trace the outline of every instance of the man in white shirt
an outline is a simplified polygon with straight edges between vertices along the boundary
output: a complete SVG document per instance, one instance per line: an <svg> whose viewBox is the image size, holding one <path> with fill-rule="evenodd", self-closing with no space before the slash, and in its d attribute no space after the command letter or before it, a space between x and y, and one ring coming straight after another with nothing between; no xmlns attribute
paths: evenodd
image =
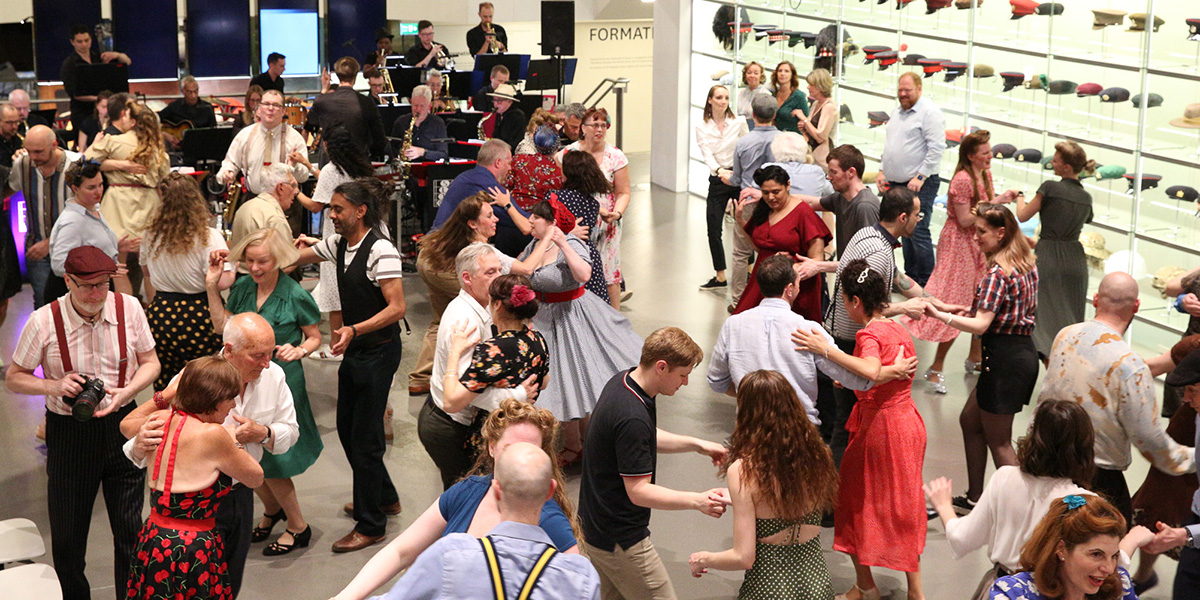
<svg viewBox="0 0 1200 600"><path fill-rule="evenodd" d="M239 172L246 175L247 193L257 194L267 190L269 186L262 180L264 167L276 164L289 168L297 182L303 183L309 179L311 165L306 161L307 147L302 135L290 126L283 123L284 111L282 94L273 90L266 90L256 112L258 121L239 132L231 144L217 176L220 181L228 185L233 182Z"/></svg>
<svg viewBox="0 0 1200 600"><path fill-rule="evenodd" d="M469 450L469 442L479 429L487 412L498 407L501 401L510 397L523 401L537 389L533 375L519 386L508 389L488 387L466 406L448 406L443 399L443 383L448 370L459 375L470 366L471 352L464 352L456 365L446 366L454 331L461 327L479 334L480 339L492 338L492 319L487 306L490 302L489 289L493 281L502 274L501 265L495 249L487 243L477 242L469 245L457 254L455 266L461 286L458 296L448 304L442 316L443 325L438 331L430 388L430 395L418 415L418 432L421 442L439 469L445 490L466 475L475 461L474 453Z"/></svg>

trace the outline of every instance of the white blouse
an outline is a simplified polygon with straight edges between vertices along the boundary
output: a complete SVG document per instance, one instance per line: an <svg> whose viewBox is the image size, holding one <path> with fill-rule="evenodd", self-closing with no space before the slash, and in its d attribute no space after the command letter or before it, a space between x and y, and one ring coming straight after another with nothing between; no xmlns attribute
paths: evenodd
<svg viewBox="0 0 1200 600"><path fill-rule="evenodd" d="M716 176L719 168L732 169L737 140L748 132L748 127L745 120L739 117L730 117L726 116L724 130L720 130L717 126L715 120L707 120L696 126L695 130L696 142L711 175Z"/></svg>

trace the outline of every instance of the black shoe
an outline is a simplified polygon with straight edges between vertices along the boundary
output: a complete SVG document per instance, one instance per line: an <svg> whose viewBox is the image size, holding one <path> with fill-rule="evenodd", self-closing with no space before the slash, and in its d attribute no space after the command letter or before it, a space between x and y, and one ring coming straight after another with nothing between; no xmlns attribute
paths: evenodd
<svg viewBox="0 0 1200 600"><path fill-rule="evenodd" d="M976 505L976 501L972 501L964 494L953 498L952 503L956 513L961 516L966 516L973 510Z"/></svg>
<svg viewBox="0 0 1200 600"><path fill-rule="evenodd" d="M312 533L310 524L304 531L298 533L287 530L285 531L293 536L293 543L285 545L277 541L264 548L263 552L264 556L277 556L289 553L297 547L307 547L311 541Z"/></svg>
<svg viewBox="0 0 1200 600"><path fill-rule="evenodd" d="M282 520L286 520L286 515L282 508L274 514L263 514L264 518L270 519L270 524L266 527L254 527L252 530L252 535L251 539L252 543L257 543L263 541L268 538L275 524Z"/></svg>
<svg viewBox="0 0 1200 600"><path fill-rule="evenodd" d="M707 283L701 285L700 288L702 290L719 290L724 289L728 287L728 281L719 281L716 277L712 277Z"/></svg>

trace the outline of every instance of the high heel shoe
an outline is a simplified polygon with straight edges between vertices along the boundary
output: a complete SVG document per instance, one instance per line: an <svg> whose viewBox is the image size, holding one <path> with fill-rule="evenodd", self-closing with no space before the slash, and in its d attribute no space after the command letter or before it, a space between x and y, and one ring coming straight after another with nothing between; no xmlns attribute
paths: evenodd
<svg viewBox="0 0 1200 600"><path fill-rule="evenodd" d="M285 532L291 534L294 541L290 544L282 544L277 541L264 548L263 552L264 556L277 556L287 554L299 547L307 547L311 540L312 535L311 524L304 531L297 533L287 529Z"/></svg>
<svg viewBox="0 0 1200 600"><path fill-rule="evenodd" d="M862 600L881 600L881 593L878 587L874 588L871 590L863 590L856 585L855 584L851 590L858 590ZM834 600L848 600L848 593L836 595Z"/></svg>
<svg viewBox="0 0 1200 600"><path fill-rule="evenodd" d="M925 380L932 384L935 393L940 394L947 394L947 389L945 385L945 378L942 372L928 368L924 375Z"/></svg>
<svg viewBox="0 0 1200 600"><path fill-rule="evenodd" d="M964 370L968 375L981 372L981 362L972 361L968 359L969 360L964 360Z"/></svg>
<svg viewBox="0 0 1200 600"><path fill-rule="evenodd" d="M281 507L275 514L268 514L264 513L263 517L270 520L269 526L265 527L254 527L252 530L252 535L251 539L252 543L257 543L263 541L268 538L275 525L281 520L286 520L286 516L284 511Z"/></svg>

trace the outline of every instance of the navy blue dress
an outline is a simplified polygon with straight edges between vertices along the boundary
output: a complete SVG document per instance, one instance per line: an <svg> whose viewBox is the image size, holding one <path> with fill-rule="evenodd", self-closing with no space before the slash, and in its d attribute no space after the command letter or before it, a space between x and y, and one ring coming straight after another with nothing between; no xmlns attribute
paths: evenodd
<svg viewBox="0 0 1200 600"><path fill-rule="evenodd" d="M546 200L556 200L564 205L580 223L596 223L599 218L599 203L594 197L575 190L565 189L559 189L546 192ZM582 239L590 253L590 262L593 266L591 277L584 287L601 298L605 303L609 302L608 288L605 282L603 269L598 267L603 264L593 242L589 239ZM567 226L573 229L573 223Z"/></svg>

